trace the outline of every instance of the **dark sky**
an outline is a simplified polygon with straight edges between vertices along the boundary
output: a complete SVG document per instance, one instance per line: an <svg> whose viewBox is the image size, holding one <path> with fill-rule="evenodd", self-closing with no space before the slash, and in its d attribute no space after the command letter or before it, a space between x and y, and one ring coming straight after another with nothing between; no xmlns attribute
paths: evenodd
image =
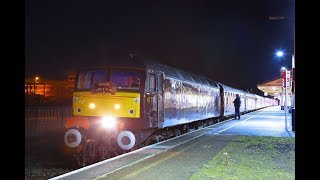
<svg viewBox="0 0 320 180"><path fill-rule="evenodd" d="M25 0L25 76L29 77L37 75L49 79L66 79L68 70L72 68L103 65L113 61L118 61L122 59L128 59L130 53L135 53L138 57L157 60L164 63L168 63L180 68L201 74L230 86L243 89L256 89L256 84L278 77L281 66L291 67L291 56L294 44L294 0L179 0L142 1L134 0L103 0L99 1L93 0L60 1L52 0ZM288 54L282 59L275 57L274 52L279 49L283 50ZM284 16L285 20L272 21L267 18L271 16Z"/></svg>

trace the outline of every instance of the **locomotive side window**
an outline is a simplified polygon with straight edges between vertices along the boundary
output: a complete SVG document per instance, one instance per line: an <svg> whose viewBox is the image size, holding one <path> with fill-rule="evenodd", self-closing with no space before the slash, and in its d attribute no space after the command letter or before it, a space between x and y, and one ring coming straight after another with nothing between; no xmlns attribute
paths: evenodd
<svg viewBox="0 0 320 180"><path fill-rule="evenodd" d="M229 104L229 99L227 91L225 94L226 104Z"/></svg>
<svg viewBox="0 0 320 180"><path fill-rule="evenodd" d="M149 92L155 92L156 90L156 75L154 74L148 74L148 78L146 82L146 91Z"/></svg>
<svg viewBox="0 0 320 180"><path fill-rule="evenodd" d="M161 91L163 91L163 74L159 74L158 77L158 89L159 93Z"/></svg>

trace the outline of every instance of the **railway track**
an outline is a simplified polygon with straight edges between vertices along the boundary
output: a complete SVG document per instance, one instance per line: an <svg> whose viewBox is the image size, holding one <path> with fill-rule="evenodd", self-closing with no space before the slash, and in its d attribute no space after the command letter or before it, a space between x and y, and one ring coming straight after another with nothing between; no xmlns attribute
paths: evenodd
<svg viewBox="0 0 320 180"><path fill-rule="evenodd" d="M64 149L65 147L63 141L60 140L63 139L63 132L59 132L54 135L49 137L45 137L29 139L25 139L25 179L47 179L55 177L69 172L80 168L76 159L68 154L64 153ZM208 126L212 124L206 124L205 126L201 126L194 129L189 129L189 133L196 130ZM163 139L159 142L169 139L174 138L172 136ZM151 143L156 145L156 142Z"/></svg>
<svg viewBox="0 0 320 180"><path fill-rule="evenodd" d="M60 143L61 139L59 137L58 133L56 137L45 137L29 139L25 139L25 179L46 179L69 172L77 168L74 166L75 162L74 158L63 154L62 144ZM60 146L62 148L56 148Z"/></svg>

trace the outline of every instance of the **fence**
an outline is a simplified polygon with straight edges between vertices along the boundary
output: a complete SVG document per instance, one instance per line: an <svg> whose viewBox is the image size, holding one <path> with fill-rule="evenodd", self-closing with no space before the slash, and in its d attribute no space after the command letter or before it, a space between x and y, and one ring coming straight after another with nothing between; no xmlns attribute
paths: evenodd
<svg viewBox="0 0 320 180"><path fill-rule="evenodd" d="M72 115L72 107L70 106L37 106L35 107L25 107L25 138L41 137L46 136L50 136L54 135L58 132L61 132L64 128L64 126L66 122L67 117L73 116Z"/></svg>

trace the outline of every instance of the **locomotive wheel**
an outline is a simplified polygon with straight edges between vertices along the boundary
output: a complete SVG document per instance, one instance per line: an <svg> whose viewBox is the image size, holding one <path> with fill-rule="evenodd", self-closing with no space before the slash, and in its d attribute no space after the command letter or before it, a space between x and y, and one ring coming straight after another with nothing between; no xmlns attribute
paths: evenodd
<svg viewBox="0 0 320 180"><path fill-rule="evenodd" d="M177 136L181 135L181 133L179 129L175 129L175 136Z"/></svg>
<svg viewBox="0 0 320 180"><path fill-rule="evenodd" d="M82 150L75 155L76 158L79 166L82 167L83 167L90 164L94 163L98 161L100 157L98 156L97 155L98 150L96 142L93 140L91 140L84 138L84 142L85 141L83 146L84 146Z"/></svg>
<svg viewBox="0 0 320 180"><path fill-rule="evenodd" d="M113 135L109 136L107 142L108 142L108 146L107 146L110 151L111 152L115 155L117 155L115 156L119 155L118 150L117 138L116 138L115 134L111 134Z"/></svg>

